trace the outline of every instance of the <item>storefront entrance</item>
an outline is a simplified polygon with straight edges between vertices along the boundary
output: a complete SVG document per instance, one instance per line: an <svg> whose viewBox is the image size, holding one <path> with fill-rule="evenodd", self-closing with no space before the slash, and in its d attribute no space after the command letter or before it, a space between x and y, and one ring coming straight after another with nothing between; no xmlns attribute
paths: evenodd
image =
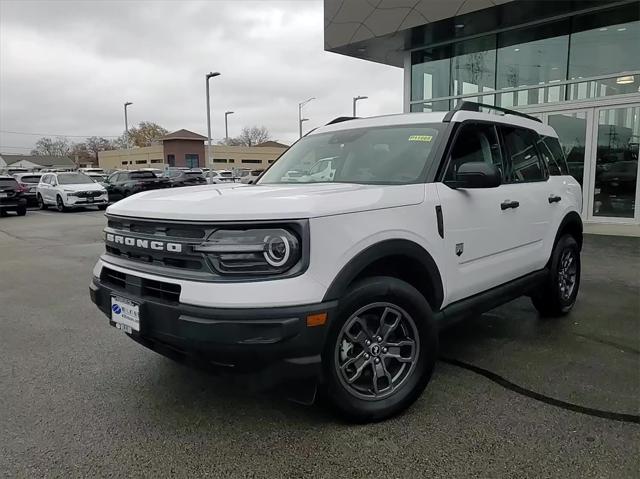
<svg viewBox="0 0 640 479"><path fill-rule="evenodd" d="M568 105L560 110L559 105L540 105L538 110L526 111L537 116L556 130L566 155L570 172L583 187L583 217L590 222L640 224L640 172L638 166L638 160L640 153L640 101L635 100L624 104L608 102L597 106L579 107Z"/></svg>

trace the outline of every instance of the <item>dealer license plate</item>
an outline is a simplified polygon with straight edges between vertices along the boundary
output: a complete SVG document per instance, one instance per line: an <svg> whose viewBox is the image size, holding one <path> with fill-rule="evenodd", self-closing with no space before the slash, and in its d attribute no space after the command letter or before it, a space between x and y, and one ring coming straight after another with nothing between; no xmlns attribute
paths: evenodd
<svg viewBox="0 0 640 479"><path fill-rule="evenodd" d="M139 304L125 298L115 296L111 296L111 318L115 327L128 333L140 330L139 313Z"/></svg>

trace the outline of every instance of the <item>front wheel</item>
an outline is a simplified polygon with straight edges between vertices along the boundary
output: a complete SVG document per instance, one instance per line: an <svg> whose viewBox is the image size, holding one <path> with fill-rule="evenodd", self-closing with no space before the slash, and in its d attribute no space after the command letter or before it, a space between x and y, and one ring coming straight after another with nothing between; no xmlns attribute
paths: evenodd
<svg viewBox="0 0 640 479"><path fill-rule="evenodd" d="M59 212L63 212L67 211L67 207L66 207L62 198L60 195L57 195L56 200L56 205L57 209Z"/></svg>
<svg viewBox="0 0 640 479"><path fill-rule="evenodd" d="M574 238L570 235L564 235L559 240L554 248L549 265L550 271L546 281L531 297L533 304L541 315L547 317L562 316L570 312L576 301L580 282L581 266L579 246Z"/></svg>
<svg viewBox="0 0 640 479"><path fill-rule="evenodd" d="M429 381L437 358L438 335L430 306L422 294L406 282L390 277L372 277L359 282L350 288L341 300L336 316L329 333L323 354L323 364L326 382L324 388L327 398L338 411L350 421L359 422L379 421L394 415L409 407L419 396Z"/></svg>

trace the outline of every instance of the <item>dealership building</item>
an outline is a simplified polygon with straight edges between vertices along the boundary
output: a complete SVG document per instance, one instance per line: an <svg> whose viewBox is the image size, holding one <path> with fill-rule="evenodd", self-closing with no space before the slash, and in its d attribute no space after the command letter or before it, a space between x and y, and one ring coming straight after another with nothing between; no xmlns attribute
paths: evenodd
<svg viewBox="0 0 640 479"><path fill-rule="evenodd" d="M404 69L404 112L447 111L463 100L516 109L535 116L554 127L565 151L571 173L583 186L583 219L592 225L620 225L614 229L636 233L640 230L640 187L638 163L640 139L640 1L423 0L385 0L374 2L363 0L325 0L325 50ZM359 93L367 94L365 83Z"/></svg>

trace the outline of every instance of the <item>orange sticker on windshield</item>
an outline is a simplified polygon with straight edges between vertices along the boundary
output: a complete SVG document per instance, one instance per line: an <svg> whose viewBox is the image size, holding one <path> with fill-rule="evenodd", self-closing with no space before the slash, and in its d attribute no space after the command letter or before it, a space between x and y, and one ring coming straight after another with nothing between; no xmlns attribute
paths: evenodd
<svg viewBox="0 0 640 479"><path fill-rule="evenodd" d="M416 141L427 142L431 142L433 138L433 136L427 135L411 135L408 139L408 141Z"/></svg>

